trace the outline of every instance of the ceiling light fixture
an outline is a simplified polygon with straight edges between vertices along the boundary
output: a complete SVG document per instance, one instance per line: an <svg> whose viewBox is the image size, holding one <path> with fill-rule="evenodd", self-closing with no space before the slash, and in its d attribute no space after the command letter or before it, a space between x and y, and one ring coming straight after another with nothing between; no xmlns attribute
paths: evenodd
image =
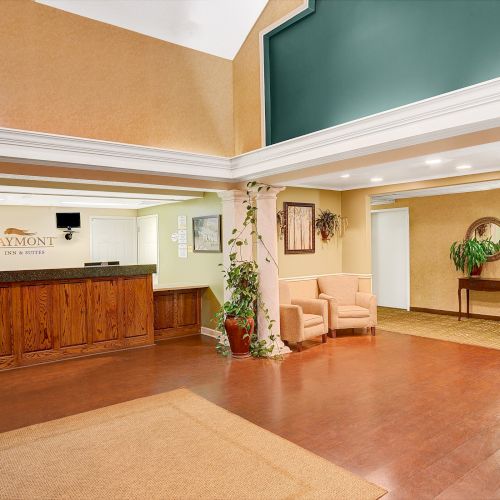
<svg viewBox="0 0 500 500"><path fill-rule="evenodd" d="M340 177L345 179L350 177L350 174L346 173L347 174L342 174Z"/></svg>
<svg viewBox="0 0 500 500"><path fill-rule="evenodd" d="M465 165L460 165L456 167L456 170L467 170L472 168L472 166L471 165L463 164Z"/></svg>
<svg viewBox="0 0 500 500"><path fill-rule="evenodd" d="M430 166L437 165L442 163L442 159L438 158L433 158L425 161L425 164Z"/></svg>
<svg viewBox="0 0 500 500"><path fill-rule="evenodd" d="M373 182L379 182L383 181L383 178L379 177L374 177L370 179L372 183Z"/></svg>

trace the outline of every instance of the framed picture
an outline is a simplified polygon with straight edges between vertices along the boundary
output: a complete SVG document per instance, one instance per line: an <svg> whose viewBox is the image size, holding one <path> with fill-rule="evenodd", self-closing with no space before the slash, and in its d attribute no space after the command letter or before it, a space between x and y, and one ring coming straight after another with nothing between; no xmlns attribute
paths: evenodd
<svg viewBox="0 0 500 500"><path fill-rule="evenodd" d="M302 203L284 202L284 208L285 230L285 254L294 254L315 253L315 232L314 228L315 222L315 205L310 203Z"/></svg>
<svg viewBox="0 0 500 500"><path fill-rule="evenodd" d="M193 227L193 252L208 253L218 253L222 252L221 229L221 215L213 215L211 216L207 216L193 217L192 221Z"/></svg>

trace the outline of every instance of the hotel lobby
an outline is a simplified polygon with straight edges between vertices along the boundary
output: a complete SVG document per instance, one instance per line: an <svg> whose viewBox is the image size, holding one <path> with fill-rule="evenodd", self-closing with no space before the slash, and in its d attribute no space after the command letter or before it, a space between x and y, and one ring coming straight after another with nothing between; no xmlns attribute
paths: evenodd
<svg viewBox="0 0 500 500"><path fill-rule="evenodd" d="M0 499L234 499L313 498L317 499L500 500L500 48L500 1L486 0L0 0L0 472Z"/></svg>

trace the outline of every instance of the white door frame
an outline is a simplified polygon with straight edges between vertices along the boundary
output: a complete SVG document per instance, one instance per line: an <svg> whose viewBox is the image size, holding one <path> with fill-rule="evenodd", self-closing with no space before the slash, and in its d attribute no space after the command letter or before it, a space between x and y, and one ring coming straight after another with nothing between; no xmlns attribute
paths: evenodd
<svg viewBox="0 0 500 500"><path fill-rule="evenodd" d="M150 214L152 215L139 216L136 218L137 236L137 256L139 256L138 240L139 236L138 225L138 219L154 218L156 221L157 245L157 261L156 265L157 267L156 276L159 277L160 269L160 255L159 246L160 248L159 239L159 219L158 214Z"/></svg>
<svg viewBox="0 0 500 500"><path fill-rule="evenodd" d="M135 230L137 235L137 217L131 216L89 216L89 241L90 247L89 251L90 257L93 261L92 230L92 221L95 219L121 219L128 220L133 219L135 223ZM136 236L134 243L135 247L136 261L137 261L138 250L137 245L137 238Z"/></svg>
<svg viewBox="0 0 500 500"><path fill-rule="evenodd" d="M410 288L411 290L410 283L410 236L409 213L409 207L400 207L402 208L382 209L371 210L371 214L375 213L386 212L404 212L406 215L407 241L407 249L408 249L406 257L407 271L407 308L406 306L407 311L410 311ZM370 214L370 228L371 226L371 216Z"/></svg>

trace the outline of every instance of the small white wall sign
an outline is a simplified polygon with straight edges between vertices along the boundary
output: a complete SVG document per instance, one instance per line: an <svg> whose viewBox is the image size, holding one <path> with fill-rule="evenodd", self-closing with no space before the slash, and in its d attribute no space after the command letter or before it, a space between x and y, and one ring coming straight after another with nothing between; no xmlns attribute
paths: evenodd
<svg viewBox="0 0 500 500"><path fill-rule="evenodd" d="M183 215L180 215L177 217L178 221L178 229L187 229L187 216Z"/></svg>
<svg viewBox="0 0 500 500"><path fill-rule="evenodd" d="M187 250L187 245L185 244L179 244L178 247L178 257L181 258L187 258L188 251Z"/></svg>

